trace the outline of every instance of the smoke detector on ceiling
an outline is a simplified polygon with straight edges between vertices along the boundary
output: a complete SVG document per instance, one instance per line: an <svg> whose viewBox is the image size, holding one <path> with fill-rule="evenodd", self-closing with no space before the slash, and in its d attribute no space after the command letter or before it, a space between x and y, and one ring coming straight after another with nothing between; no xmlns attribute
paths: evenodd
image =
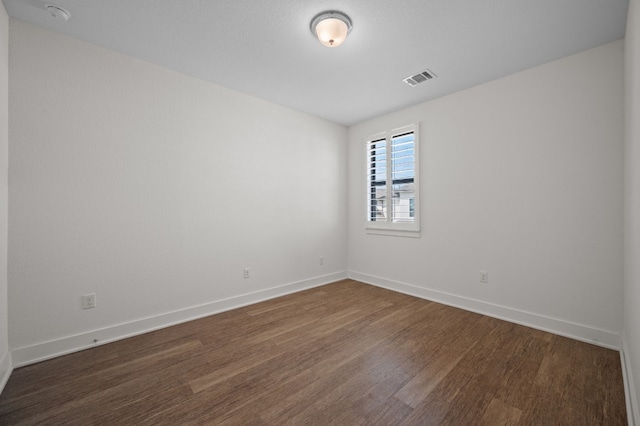
<svg viewBox="0 0 640 426"><path fill-rule="evenodd" d="M70 13L64 9L58 6L54 5L48 5L47 4L46 9L49 14L56 19L60 19L66 21L71 17Z"/></svg>
<svg viewBox="0 0 640 426"><path fill-rule="evenodd" d="M420 83L424 82L437 77L431 70L425 70L419 73L408 77L403 80L405 83L413 87Z"/></svg>

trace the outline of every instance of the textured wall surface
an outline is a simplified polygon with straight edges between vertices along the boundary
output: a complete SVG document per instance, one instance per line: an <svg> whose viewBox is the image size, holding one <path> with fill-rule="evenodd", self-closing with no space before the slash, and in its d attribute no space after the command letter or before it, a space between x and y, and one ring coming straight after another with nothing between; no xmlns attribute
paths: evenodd
<svg viewBox="0 0 640 426"><path fill-rule="evenodd" d="M8 312L7 289L7 248L8 226L8 111L8 71L9 31L9 19L2 4L0 4L0 392L2 388L4 378L10 367L10 360L8 340Z"/></svg>
<svg viewBox="0 0 640 426"><path fill-rule="evenodd" d="M11 126L9 278L10 342L12 350L280 286L346 271L346 128L132 58L14 20L10 30ZM97 309L80 310L80 296L96 292ZM244 267L251 268L251 279L243 279Z"/></svg>
<svg viewBox="0 0 640 426"><path fill-rule="evenodd" d="M625 351L630 389L629 395L633 402L633 408L636 425L640 420L640 355L640 117L640 2L636 0L630 2L625 43L625 87L626 91L625 150L625 212L625 307L624 311Z"/></svg>
<svg viewBox="0 0 640 426"><path fill-rule="evenodd" d="M451 300L460 305L522 322L539 321L538 327L556 323L565 328L563 333L594 341L605 335L609 345L618 347L622 328L622 296L623 72L623 45L621 40L349 128L349 271L365 279L394 286L406 284L422 295L427 289L442 300ZM364 143L368 135L420 121L421 147L421 215L422 235L420 239L369 235L365 233L365 176ZM489 284L480 284L480 271L489 271ZM582 327L581 336L571 329Z"/></svg>

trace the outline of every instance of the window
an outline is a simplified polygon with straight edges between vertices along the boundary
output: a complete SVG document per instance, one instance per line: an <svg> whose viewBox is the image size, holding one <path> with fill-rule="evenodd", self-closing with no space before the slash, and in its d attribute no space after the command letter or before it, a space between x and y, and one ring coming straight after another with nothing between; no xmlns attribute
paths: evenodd
<svg viewBox="0 0 640 426"><path fill-rule="evenodd" d="M412 125L374 135L368 138L366 146L367 176L367 232L391 235L419 236L418 169L418 124Z"/></svg>

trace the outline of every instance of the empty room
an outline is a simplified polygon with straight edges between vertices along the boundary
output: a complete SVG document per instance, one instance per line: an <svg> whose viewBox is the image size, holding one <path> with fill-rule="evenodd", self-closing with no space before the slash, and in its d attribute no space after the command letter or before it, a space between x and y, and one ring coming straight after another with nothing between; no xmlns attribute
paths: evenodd
<svg viewBox="0 0 640 426"><path fill-rule="evenodd" d="M637 425L640 420L640 0L317 1L145 0L3 0L0 9L0 425L44 425L232 424L243 425Z"/></svg>

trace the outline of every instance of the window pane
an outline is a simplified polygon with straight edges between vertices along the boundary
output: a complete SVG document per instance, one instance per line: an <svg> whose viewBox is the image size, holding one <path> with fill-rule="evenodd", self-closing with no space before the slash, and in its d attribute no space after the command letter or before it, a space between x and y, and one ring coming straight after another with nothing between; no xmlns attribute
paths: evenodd
<svg viewBox="0 0 640 426"><path fill-rule="evenodd" d="M414 185L412 182L407 184L394 184L392 187L393 200L392 209L392 222L414 222L414 204L413 204L415 196Z"/></svg>
<svg viewBox="0 0 640 426"><path fill-rule="evenodd" d="M387 144L386 139L382 139L368 142L367 147L367 151L368 171L367 175L368 187L368 206L367 219L370 221L386 221L386 207L385 203L386 199L387 169Z"/></svg>
<svg viewBox="0 0 640 426"><path fill-rule="evenodd" d="M386 185L384 186L377 186L372 188L370 193L369 200L369 206L368 217L370 221L386 221Z"/></svg>
<svg viewBox="0 0 640 426"><path fill-rule="evenodd" d="M415 167L414 132L393 136L392 139L392 150L392 171L391 175L392 183L392 196L393 200L392 209L392 222L413 222L415 219L415 213L413 201L415 197L414 185Z"/></svg>
<svg viewBox="0 0 640 426"><path fill-rule="evenodd" d="M413 179L414 177L415 158L414 151L414 133L406 133L408 134L397 135L392 138L392 175L391 177L393 181L402 180Z"/></svg>

